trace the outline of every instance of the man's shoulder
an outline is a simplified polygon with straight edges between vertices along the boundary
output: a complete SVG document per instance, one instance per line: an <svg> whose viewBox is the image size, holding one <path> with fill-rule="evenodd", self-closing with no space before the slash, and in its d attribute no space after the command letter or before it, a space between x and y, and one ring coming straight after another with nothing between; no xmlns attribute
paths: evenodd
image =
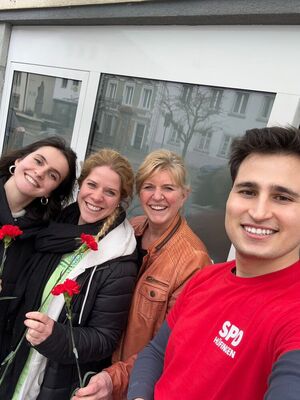
<svg viewBox="0 0 300 400"><path fill-rule="evenodd" d="M235 261L230 261L228 262L221 263L209 265L205 268L196 272L194 276L190 279L189 285L190 287L199 285L210 280L218 280L220 276L224 276L231 270L235 267Z"/></svg>

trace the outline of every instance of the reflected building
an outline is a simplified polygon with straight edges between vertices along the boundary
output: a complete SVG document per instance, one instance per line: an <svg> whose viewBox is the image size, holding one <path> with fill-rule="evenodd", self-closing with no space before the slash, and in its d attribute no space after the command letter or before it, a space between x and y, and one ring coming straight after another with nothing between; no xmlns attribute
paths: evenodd
<svg viewBox="0 0 300 400"><path fill-rule="evenodd" d="M230 245L224 229L224 217L226 201L231 184L227 163L231 144L234 138L243 134L246 129L264 127L267 123L273 103L275 95L271 93L208 86L107 74L102 73L97 94L87 149L86 156L104 147L112 147L128 157L135 171L147 154L158 148L166 148L180 154L185 160L189 175L192 190L184 210L187 219L192 228L206 244L214 262L226 259ZM17 148L47 136L56 135L63 137L70 143L74 126L82 81L15 71L6 128L5 149ZM129 210L130 216L143 213L136 197Z"/></svg>
<svg viewBox="0 0 300 400"><path fill-rule="evenodd" d="M5 136L4 150L18 148L48 136L57 135L62 137L70 144L76 114L81 82L63 78L48 76L16 71L13 78L12 92L9 107L9 114L7 120Z"/></svg>
<svg viewBox="0 0 300 400"><path fill-rule="evenodd" d="M264 127L267 123L275 96L271 93L249 91L165 81L138 78L107 74L102 74L99 86L87 151L87 155L103 147L112 147L127 156L136 171L146 154L158 148L166 148L179 154L184 158L188 169L192 191L184 211L189 223L195 232L204 240L214 261L226 260L230 244L226 236L224 225L225 204L231 184L227 163L231 144L234 138L243 134L246 129ZM136 198L130 208L131 216L143 213ZM218 230L218 244L214 239Z"/></svg>

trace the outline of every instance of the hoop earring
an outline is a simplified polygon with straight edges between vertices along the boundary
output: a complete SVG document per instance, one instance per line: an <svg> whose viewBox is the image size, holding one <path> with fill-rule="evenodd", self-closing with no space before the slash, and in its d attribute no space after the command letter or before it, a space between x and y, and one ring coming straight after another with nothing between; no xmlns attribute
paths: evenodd
<svg viewBox="0 0 300 400"><path fill-rule="evenodd" d="M42 197L41 196L40 201L43 206L46 206L48 203L49 199L46 197Z"/></svg>
<svg viewBox="0 0 300 400"><path fill-rule="evenodd" d="M11 175L15 175L14 174L16 167L15 165L11 165L10 167L9 165L9 172Z"/></svg>

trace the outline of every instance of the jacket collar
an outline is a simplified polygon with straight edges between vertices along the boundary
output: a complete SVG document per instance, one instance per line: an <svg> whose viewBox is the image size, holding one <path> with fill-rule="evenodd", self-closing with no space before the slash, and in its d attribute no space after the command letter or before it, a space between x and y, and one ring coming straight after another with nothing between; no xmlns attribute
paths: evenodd
<svg viewBox="0 0 300 400"><path fill-rule="evenodd" d="M177 231L183 222L183 219L180 214L177 214L177 215L174 219L170 225L160 238L155 241L151 245L148 249L148 253L159 251L173 236ZM143 220L138 226L134 226L135 230L135 235L138 236L142 236L148 226L149 222L148 218L146 217L140 217L144 219ZM133 225L135 225L134 222Z"/></svg>

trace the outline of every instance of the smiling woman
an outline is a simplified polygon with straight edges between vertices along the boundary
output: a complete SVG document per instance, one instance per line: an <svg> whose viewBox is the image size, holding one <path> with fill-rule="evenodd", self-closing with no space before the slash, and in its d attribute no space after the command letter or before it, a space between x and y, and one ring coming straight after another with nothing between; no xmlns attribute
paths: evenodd
<svg viewBox="0 0 300 400"><path fill-rule="evenodd" d="M66 204L72 196L74 183L76 178L76 155L72 149L61 139L57 137L50 137L36 142L35 142L21 149L10 152L1 157L0 162L0 173L3 183L6 198L10 207L10 212L23 213L29 214L36 218L41 219L46 221L55 216L61 209L63 204Z"/></svg>
<svg viewBox="0 0 300 400"><path fill-rule="evenodd" d="M169 226L182 207L188 195L188 188L176 182L171 171L165 170L159 170L148 177L141 186L139 194L141 204L145 213L148 217L150 227L145 232L142 239L143 245L147 248L147 243L151 244L152 240L151 237L157 238L161 236L162 233L166 231Z"/></svg>
<svg viewBox="0 0 300 400"><path fill-rule="evenodd" d="M23 269L26 262L33 252L35 236L40 229L47 224L50 218L54 218L60 211L63 205L71 198L76 175L76 155L71 148L66 145L64 141L56 137L52 137L34 143L21 149L5 154L0 160L0 225L18 225L23 232L12 244L8 249L3 272L1 296L13 296L15 284L18 277ZM0 303L0 361L4 356L7 350L2 343L4 336L11 337L10 323L6 315L8 304L7 300ZM3 247L1 243L0 258L3 253Z"/></svg>
<svg viewBox="0 0 300 400"><path fill-rule="evenodd" d="M9 193L9 204L12 212L17 212L23 209L35 199L35 198L42 197L48 198L56 187L66 178L69 168L67 160L60 150L56 148L48 146L44 146L24 157L15 161L15 168L14 173L10 179L6 182L5 187Z"/></svg>
<svg viewBox="0 0 300 400"><path fill-rule="evenodd" d="M17 313L11 347L15 349L27 326L26 339L35 347L30 349L23 341L14 360L14 364L0 387L0 397L14 400L41 399L69 399L72 392L79 384L75 358L70 348L70 342L74 343L78 353L79 367L83 377L88 370L97 372L110 364L110 358L120 338L126 322L137 273L136 256L136 241L132 227L126 218L125 205L129 203L133 192L133 171L128 160L114 150L102 149L89 157L84 163L78 182L80 188L77 201L64 209L59 217L38 235L35 244L36 252L27 264L17 283L17 288L20 296L16 301ZM81 288L72 305L72 334L66 319L63 304L48 294L57 283L61 283L66 279L76 280ZM80 243L79 239L83 233L99 239L98 249L91 253L79 252ZM54 169L49 163L42 163L40 174L45 173L45 179L51 182ZM31 167L23 168L29 176L29 184L38 182L36 176L32 179ZM41 312L31 312L40 308L42 303Z"/></svg>
<svg viewBox="0 0 300 400"><path fill-rule="evenodd" d="M92 223L105 218L111 214L117 206L120 200L120 176L108 166L100 166L93 169L87 178L82 182L78 196L77 201L81 211L79 223L81 224L88 223Z"/></svg>
<svg viewBox="0 0 300 400"><path fill-rule="evenodd" d="M136 217L131 220L137 240L139 272L139 278L135 288L126 329L119 346L113 357L114 364L99 374L92 377L88 386L79 390L73 399L98 398L107 398L112 394L114 400L123 399L126 393L129 377L138 352L149 342L161 325L166 315L173 305L176 299L189 279L200 269L212 263L204 245L189 227L185 219L180 215L180 211L188 196L189 188L186 182L186 171L182 158L173 152L161 149L150 153L145 159L138 170L136 177L136 189L145 215Z"/></svg>

